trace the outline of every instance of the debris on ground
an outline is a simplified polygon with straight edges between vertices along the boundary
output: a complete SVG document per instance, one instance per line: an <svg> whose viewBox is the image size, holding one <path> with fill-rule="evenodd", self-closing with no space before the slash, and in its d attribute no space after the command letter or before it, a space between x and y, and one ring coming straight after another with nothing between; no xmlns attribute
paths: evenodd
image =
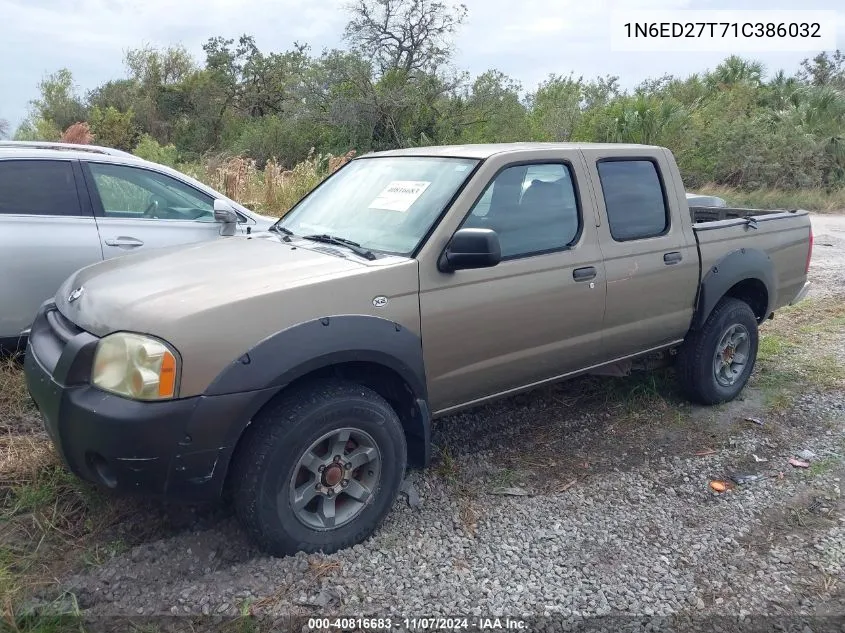
<svg viewBox="0 0 845 633"><path fill-rule="evenodd" d="M805 461L810 461L816 458L817 456L812 450L805 449L795 454L797 455L795 456Z"/></svg>
<svg viewBox="0 0 845 633"><path fill-rule="evenodd" d="M341 593L335 588L328 587L323 589L315 596L302 596L295 602L300 605L305 606L325 608L335 604L339 604L342 597Z"/></svg>
<svg viewBox="0 0 845 633"><path fill-rule="evenodd" d="M762 426L764 425L764 423L760 418L754 417L748 417L744 419L746 420L745 421L751 422L757 425Z"/></svg>
<svg viewBox="0 0 845 633"><path fill-rule="evenodd" d="M576 478L557 487L555 490L556 493L560 493L564 492L573 486L579 479Z"/></svg>
<svg viewBox="0 0 845 633"><path fill-rule="evenodd" d="M706 450L702 450L695 453L696 456L705 456L715 454L717 451L713 449L704 449Z"/></svg>
<svg viewBox="0 0 845 633"><path fill-rule="evenodd" d="M511 496L528 496L530 493L524 489L517 487L499 487L490 491L490 494L496 495Z"/></svg>
<svg viewBox="0 0 845 633"><path fill-rule="evenodd" d="M754 454L752 454L752 458L753 457L755 462L760 463L764 462L768 462L768 459L766 458L759 457L758 455Z"/></svg>
<svg viewBox="0 0 845 633"><path fill-rule="evenodd" d="M409 507L416 508L421 505L421 500L418 491L410 479L406 478L400 486L400 492L406 495Z"/></svg>
<svg viewBox="0 0 845 633"><path fill-rule="evenodd" d="M716 492L721 493L726 491L734 487L733 483L729 481L723 480L712 480L709 484L710 488Z"/></svg>
<svg viewBox="0 0 845 633"><path fill-rule="evenodd" d="M730 476L730 479L739 485L742 485L756 481L766 478L766 475L756 474L736 474Z"/></svg>
<svg viewBox="0 0 845 633"><path fill-rule="evenodd" d="M809 468L810 464L808 462L804 461L792 457L788 459L788 463L794 467L803 468Z"/></svg>

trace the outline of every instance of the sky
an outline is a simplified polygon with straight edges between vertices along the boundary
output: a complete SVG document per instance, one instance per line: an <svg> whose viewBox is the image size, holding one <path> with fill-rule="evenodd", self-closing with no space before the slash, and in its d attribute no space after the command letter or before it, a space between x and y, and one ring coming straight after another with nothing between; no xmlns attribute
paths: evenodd
<svg viewBox="0 0 845 633"><path fill-rule="evenodd" d="M235 38L244 33L253 35L261 51L286 50L296 41L310 44L313 52L342 46L341 36L349 15L343 11L347 0L0 0L1 35L0 43L0 119L8 120L13 131L26 115L29 101L37 96L37 83L47 74L65 66L71 70L81 94L110 79L124 77L123 52L145 45L160 47L182 44L199 60L203 59L202 44L210 37L219 35ZM684 76L714 67L731 52L616 52L611 50L610 17L614 9L638 10L671 9L793 9L798 3L790 0L462 0L468 9L468 18L456 37L455 65L476 75L494 67L520 81L529 91L551 73L591 77L616 74L623 88L634 88L642 79L668 73ZM744 54L763 62L769 74L783 68L790 74L798 69L800 61L818 50L786 52L757 52ZM839 0L805 0L796 8L836 10L837 46L845 49L845 5Z"/></svg>

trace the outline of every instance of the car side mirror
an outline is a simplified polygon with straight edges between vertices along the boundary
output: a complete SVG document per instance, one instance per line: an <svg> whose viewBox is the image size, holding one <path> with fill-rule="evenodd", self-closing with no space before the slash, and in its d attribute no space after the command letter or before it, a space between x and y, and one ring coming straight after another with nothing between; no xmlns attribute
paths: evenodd
<svg viewBox="0 0 845 633"><path fill-rule="evenodd" d="M227 236L234 235L239 217L233 207L227 201L220 199L214 199L214 220L219 223L223 224L220 234Z"/></svg>
<svg viewBox="0 0 845 633"><path fill-rule="evenodd" d="M477 228L463 228L456 231L443 253L438 263L438 267L441 272L451 272L462 269L471 269L491 267L496 266L501 260L501 248L497 233L493 229Z"/></svg>

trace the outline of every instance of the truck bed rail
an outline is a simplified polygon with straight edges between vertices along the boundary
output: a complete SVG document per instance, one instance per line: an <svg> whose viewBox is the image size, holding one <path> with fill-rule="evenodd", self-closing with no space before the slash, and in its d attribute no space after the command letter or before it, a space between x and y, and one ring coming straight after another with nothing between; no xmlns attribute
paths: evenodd
<svg viewBox="0 0 845 633"><path fill-rule="evenodd" d="M693 223L702 223L713 222L731 219L744 219L775 214L788 213L795 213L801 211L798 209L773 209L769 210L749 208L709 207L689 206L690 212Z"/></svg>

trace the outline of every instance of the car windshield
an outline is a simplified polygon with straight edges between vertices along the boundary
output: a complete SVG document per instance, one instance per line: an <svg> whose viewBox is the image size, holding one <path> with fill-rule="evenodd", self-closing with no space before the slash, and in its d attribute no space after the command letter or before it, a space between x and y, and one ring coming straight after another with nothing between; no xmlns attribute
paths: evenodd
<svg viewBox="0 0 845 633"><path fill-rule="evenodd" d="M417 248L450 200L468 177L479 161L474 159L401 156L384 156L351 161L292 209L278 224L298 236L327 235L353 241L368 249L407 256Z"/></svg>

